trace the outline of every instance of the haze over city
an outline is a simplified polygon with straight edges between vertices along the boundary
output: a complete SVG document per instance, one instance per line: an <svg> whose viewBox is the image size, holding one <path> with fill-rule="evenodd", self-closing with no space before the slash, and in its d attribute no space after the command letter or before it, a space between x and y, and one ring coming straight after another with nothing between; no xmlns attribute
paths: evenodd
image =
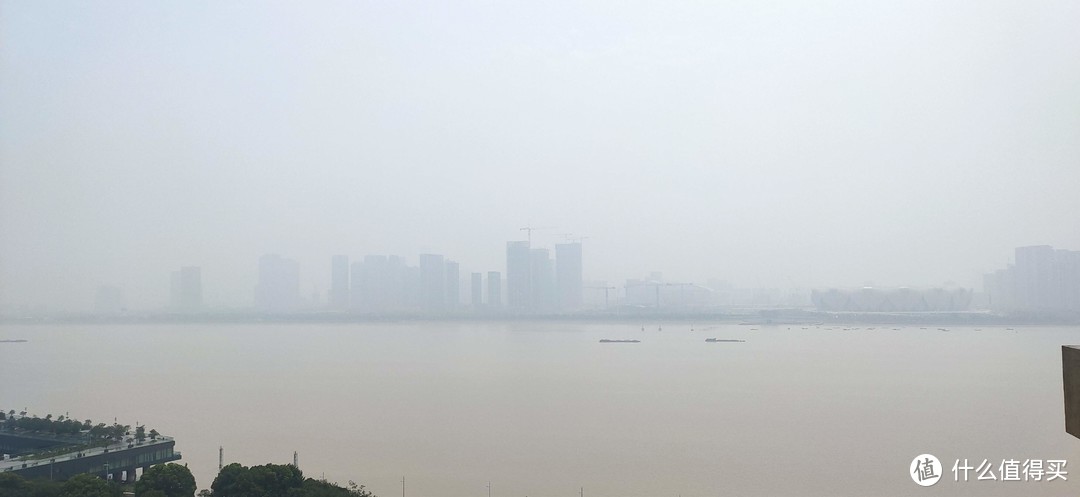
<svg viewBox="0 0 1080 497"><path fill-rule="evenodd" d="M1080 2L1073 0L839 1L382 1L0 0L0 496L168 497L335 496L547 497L740 496L845 497L912 495L927 485L938 496L1076 496L1080 491L1080 298Z"/></svg>
<svg viewBox="0 0 1080 497"><path fill-rule="evenodd" d="M331 255L396 254L416 265L418 253L437 253L459 262L463 273L506 270L505 241L526 239L522 226L550 227L533 233L533 246L551 247L570 232L584 240L584 278L617 284L658 270L671 279L703 283L712 277L745 287L959 286L980 289L983 275L1010 263L1015 247L1041 244L1080 250L1080 139L1080 36L1074 27L1080 8L1075 2L717 3L584 2L411 4L359 2L275 3L2 2L0 16L0 308L88 309L99 285L122 287L130 306L148 309L168 303L169 273L184 265L200 266L207 304L250 305L260 256L272 252L299 260L303 293L328 291Z"/></svg>

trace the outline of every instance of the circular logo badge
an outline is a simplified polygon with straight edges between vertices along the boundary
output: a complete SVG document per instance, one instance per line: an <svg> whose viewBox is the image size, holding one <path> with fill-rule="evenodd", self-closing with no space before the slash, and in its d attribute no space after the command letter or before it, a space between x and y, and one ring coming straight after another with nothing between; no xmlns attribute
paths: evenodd
<svg viewBox="0 0 1080 497"><path fill-rule="evenodd" d="M936 484L942 475L942 467L940 461L934 456L930 454L921 454L914 459L911 464L909 470L909 475L915 483L921 486L930 486Z"/></svg>

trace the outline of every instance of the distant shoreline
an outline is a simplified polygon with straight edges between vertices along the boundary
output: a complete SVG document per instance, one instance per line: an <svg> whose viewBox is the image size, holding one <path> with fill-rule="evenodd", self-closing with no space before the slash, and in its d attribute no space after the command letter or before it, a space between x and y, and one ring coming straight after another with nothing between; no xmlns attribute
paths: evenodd
<svg viewBox="0 0 1080 497"><path fill-rule="evenodd" d="M1028 314L1003 315L986 312L840 313L792 309L736 310L689 312L658 312L648 308L601 312L591 312L538 314L482 313L425 313L371 314L340 312L300 312L289 314L225 313L147 313L116 315L68 314L27 316L0 316L0 325L110 324L270 324L424 322L518 322L536 321L559 322L672 323L676 322L740 324L762 326L831 326L849 324L941 325L965 326L1080 325L1080 315L1050 315Z"/></svg>

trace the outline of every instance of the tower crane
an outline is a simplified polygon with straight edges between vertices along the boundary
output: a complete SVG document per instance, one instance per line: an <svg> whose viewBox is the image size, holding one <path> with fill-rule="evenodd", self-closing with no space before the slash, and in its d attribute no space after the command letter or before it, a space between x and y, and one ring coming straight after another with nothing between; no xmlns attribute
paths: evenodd
<svg viewBox="0 0 1080 497"><path fill-rule="evenodd" d="M519 229L519 231L527 231L528 235L528 243L531 248L531 235L533 231L541 230L556 229L553 227L539 227L527 226Z"/></svg>
<svg viewBox="0 0 1080 497"><path fill-rule="evenodd" d="M609 291L617 289L617 287L611 286L589 286L588 289L604 290L605 294L605 309L609 308Z"/></svg>

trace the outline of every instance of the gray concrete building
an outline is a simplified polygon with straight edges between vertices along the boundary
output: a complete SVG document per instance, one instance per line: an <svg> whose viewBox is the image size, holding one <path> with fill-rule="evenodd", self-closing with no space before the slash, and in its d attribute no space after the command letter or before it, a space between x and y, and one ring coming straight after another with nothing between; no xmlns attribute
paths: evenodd
<svg viewBox="0 0 1080 497"><path fill-rule="evenodd" d="M530 251L529 243L525 241L509 241L507 245L506 273L507 297L507 307L515 311L526 310L532 308L532 294Z"/></svg>
<svg viewBox="0 0 1080 497"><path fill-rule="evenodd" d="M331 278L328 303L330 308L338 310L343 310L348 308L350 299L350 277L349 258L345 255L334 255L331 259Z"/></svg>

